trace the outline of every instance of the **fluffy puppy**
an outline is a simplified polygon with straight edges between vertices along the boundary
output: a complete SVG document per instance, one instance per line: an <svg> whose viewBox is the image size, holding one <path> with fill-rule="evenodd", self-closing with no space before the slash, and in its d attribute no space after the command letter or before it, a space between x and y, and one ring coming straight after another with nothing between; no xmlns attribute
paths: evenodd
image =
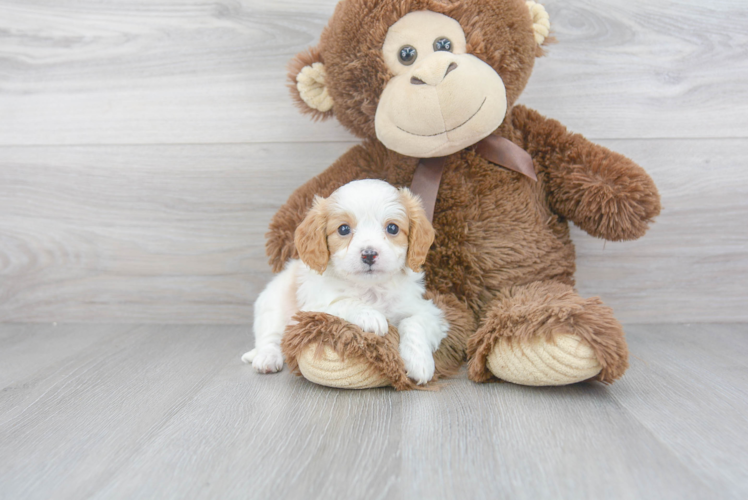
<svg viewBox="0 0 748 500"><path fill-rule="evenodd" d="M241 357L243 361L249 363L260 373L276 372L282 369L284 360L280 348L281 339L286 327L298 311L322 312L337 316L359 326L363 331L382 336L388 331L388 322L396 326L400 334L399 350L409 377L419 384L426 384L434 375L433 353L447 334L448 326L440 309L423 297L425 291L421 269L434 238L434 231L426 216L418 198L406 188L397 189L385 182L377 180L358 180L342 186L326 199L316 197L310 211L295 233L295 244L301 260L289 260L284 270L270 282L255 303L254 335L256 347Z"/></svg>

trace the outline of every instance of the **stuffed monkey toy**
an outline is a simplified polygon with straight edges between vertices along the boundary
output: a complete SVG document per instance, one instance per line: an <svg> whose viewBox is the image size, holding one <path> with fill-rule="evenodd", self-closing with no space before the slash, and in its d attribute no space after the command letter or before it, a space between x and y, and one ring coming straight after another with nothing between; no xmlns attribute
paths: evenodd
<svg viewBox="0 0 748 500"><path fill-rule="evenodd" d="M272 220L266 247L272 268L278 273L288 259L297 257L293 235L317 195L327 197L337 188L356 179L373 178L408 187L421 196L437 235L424 266L428 296L443 311L451 330L434 355L434 380L452 375L467 361L470 381L500 380L532 386L564 385L591 379L610 384L626 371L628 353L623 330L611 311L599 298L582 298L574 288L575 252L569 233L569 220L591 235L615 242L640 238L660 210L659 194L651 178L633 161L568 131L562 124L516 103L549 36L549 16L539 3L521 0L344 0L339 3L317 46L298 55L291 63L290 77L293 97L301 110L316 119L334 118L364 141L340 157L332 166L296 190ZM334 387L363 388L391 385L400 390L415 387L398 352L398 331L392 326L384 337L366 333L341 319L320 313L301 313L287 330L281 347L290 368L313 382Z"/></svg>

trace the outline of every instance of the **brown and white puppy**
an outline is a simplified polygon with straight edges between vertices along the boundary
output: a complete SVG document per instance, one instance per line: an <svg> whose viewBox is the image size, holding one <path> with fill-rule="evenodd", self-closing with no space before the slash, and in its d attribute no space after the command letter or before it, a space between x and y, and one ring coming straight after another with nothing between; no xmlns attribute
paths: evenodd
<svg viewBox="0 0 748 500"><path fill-rule="evenodd" d="M255 349L243 355L242 360L251 364L260 373L276 372L282 369L283 361L280 345L283 333L295 314L300 311L322 312L337 316L357 325L366 332L383 335L388 331L388 322L396 326L400 334L400 353L410 378L420 384L426 384L434 375L434 363L432 353L436 351L449 328L441 310L423 297L425 290L421 268L434 238L434 232L417 197L406 188L397 189L386 182L375 180L358 180L342 186L326 199L316 197L313 206L295 233L295 244L301 260L290 260L283 271L271 281L256 301L254 312Z"/></svg>

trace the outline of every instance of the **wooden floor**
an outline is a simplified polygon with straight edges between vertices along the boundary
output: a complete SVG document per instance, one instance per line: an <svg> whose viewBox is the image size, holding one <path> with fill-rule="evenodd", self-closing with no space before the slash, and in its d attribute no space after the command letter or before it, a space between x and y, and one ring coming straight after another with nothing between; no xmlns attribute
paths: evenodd
<svg viewBox="0 0 748 500"><path fill-rule="evenodd" d="M387 499L436 498L711 499L748 498L748 324L712 324L708 325L631 325L626 329L632 353L631 367L622 380L608 387L595 383L559 388L531 388L505 384L473 384L463 374L440 385L440 391L399 393L389 389L347 391L322 388L288 373L260 376L238 360L251 341L247 328L238 326L0 325L0 499L158 498Z"/></svg>

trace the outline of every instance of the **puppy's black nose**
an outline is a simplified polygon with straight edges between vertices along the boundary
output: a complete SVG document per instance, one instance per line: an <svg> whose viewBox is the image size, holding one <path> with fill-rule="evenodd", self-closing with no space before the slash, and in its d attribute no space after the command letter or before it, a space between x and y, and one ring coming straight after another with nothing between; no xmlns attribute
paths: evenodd
<svg viewBox="0 0 748 500"><path fill-rule="evenodd" d="M366 264L372 266L375 261L378 255L379 254L375 251L371 249L367 249L362 251L361 255L362 261Z"/></svg>

